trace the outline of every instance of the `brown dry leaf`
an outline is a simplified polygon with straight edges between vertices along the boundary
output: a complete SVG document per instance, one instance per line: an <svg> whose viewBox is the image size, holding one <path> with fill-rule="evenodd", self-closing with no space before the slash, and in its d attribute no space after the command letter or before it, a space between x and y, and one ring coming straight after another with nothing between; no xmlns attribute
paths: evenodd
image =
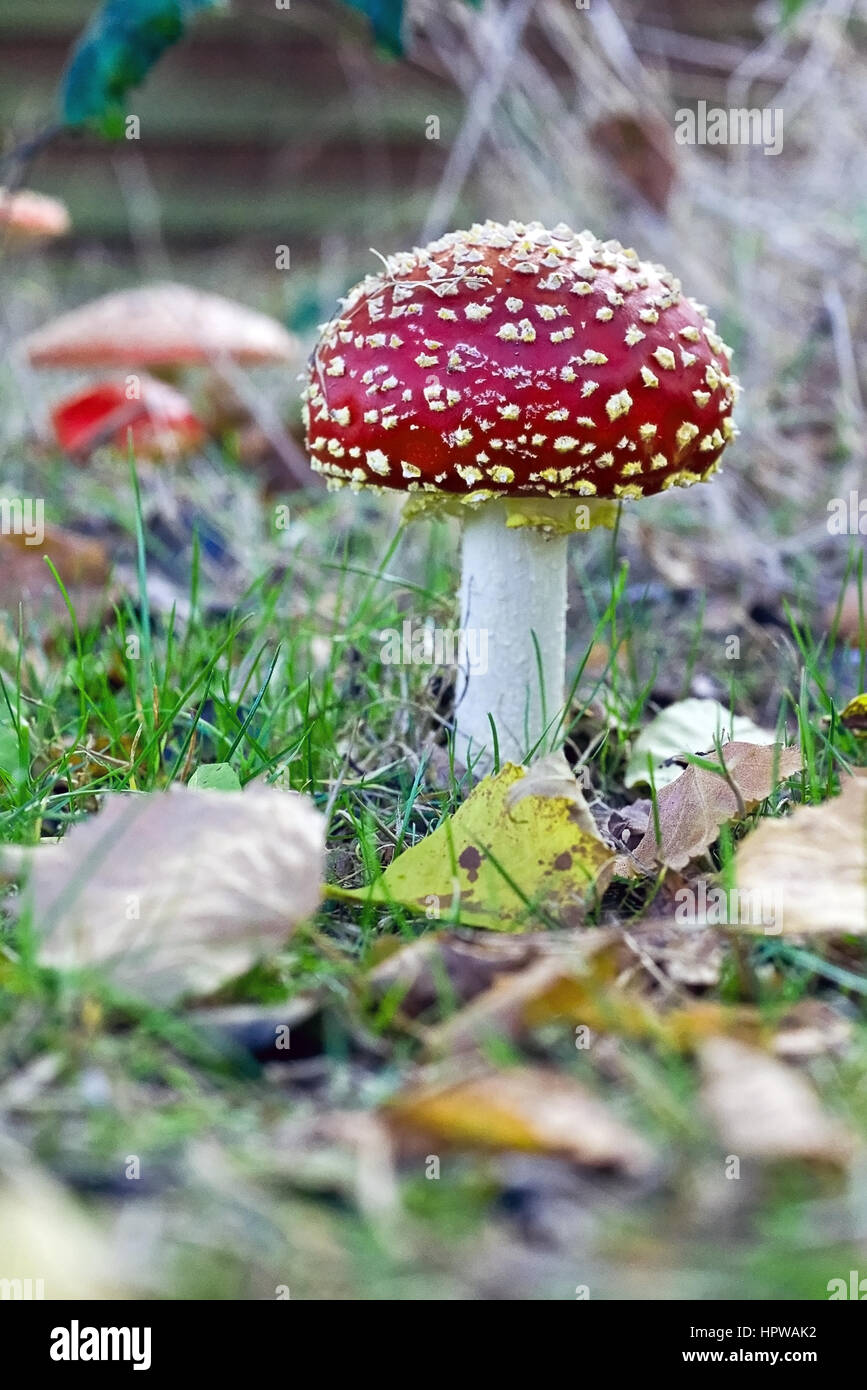
<svg viewBox="0 0 867 1390"><path fill-rule="evenodd" d="M398 1133L422 1134L456 1147L513 1150L563 1157L583 1166L612 1169L631 1174L645 1173L653 1163L653 1152L648 1143L587 1089L572 1078L549 1069L524 1067L501 1072L486 1072L461 1080L412 1086L390 1102L385 1113Z"/></svg>
<svg viewBox="0 0 867 1390"><path fill-rule="evenodd" d="M647 868L658 863L675 869L683 868L716 840L721 825L750 810L767 797L782 780L797 773L803 766L799 749L731 741L722 747L723 762L742 797L742 808L728 780L721 775L690 764L676 781L663 788L658 795L660 841L652 823L634 852L635 859ZM715 753L708 761L718 761Z"/></svg>
<svg viewBox="0 0 867 1390"><path fill-rule="evenodd" d="M651 814L651 804L649 800L642 799L619 808L596 807L599 827L604 839L616 849L630 851L637 847L647 830Z"/></svg>
<svg viewBox="0 0 867 1390"><path fill-rule="evenodd" d="M653 769L653 782L657 791L680 778L688 764L688 754L712 761L719 743L775 744L775 734L754 723L750 718L733 713L716 699L706 696L695 696L672 702L660 710L632 741L624 776L624 784L627 789L640 784L650 786L650 763Z"/></svg>
<svg viewBox="0 0 867 1390"><path fill-rule="evenodd" d="M639 951L650 959L672 983L690 988L711 988L719 983L727 945L724 935L714 928L683 927L668 921L651 920L637 924L629 933Z"/></svg>
<svg viewBox="0 0 867 1390"><path fill-rule="evenodd" d="M450 1000L464 1004L489 988L499 976L520 970L537 957L536 936L516 937L489 934L485 932L447 932L430 932L413 942L401 941L398 947L368 973L366 982L373 997L377 1000L393 994L399 998L399 1008L402 1016L413 1018L434 1006L444 995Z"/></svg>
<svg viewBox="0 0 867 1390"><path fill-rule="evenodd" d="M734 1155L768 1160L809 1159L844 1166L852 1155L853 1141L843 1125L825 1111L808 1079L775 1057L731 1038L713 1037L701 1047L699 1057L703 1080L702 1100L714 1123L724 1146Z"/></svg>
<svg viewBox="0 0 867 1390"><path fill-rule="evenodd" d="M101 585L107 580L110 569L110 561L104 546L99 540L46 524L42 543L32 546L23 534L10 533L3 536L3 542L16 548L25 555L42 557L48 554L66 586L85 585Z"/></svg>
<svg viewBox="0 0 867 1390"><path fill-rule="evenodd" d="M112 795L98 815L72 828L60 843L33 851L23 901L31 903L42 965L66 969L103 967L117 987L164 1005L190 992L207 994L250 967L264 949L281 944L295 925L313 913L320 899L324 856L324 820L310 801L298 795L258 785L240 793L196 790L185 787L144 795Z"/></svg>
<svg viewBox="0 0 867 1390"><path fill-rule="evenodd" d="M30 545L23 534L4 534L0 539L0 606L13 614L22 602L26 615L32 620L46 613L66 617L68 610L58 585L43 557L49 556L68 591L78 620L82 624L98 613L105 600L104 592L111 566L107 551L99 540L46 524L42 543Z"/></svg>
<svg viewBox="0 0 867 1390"><path fill-rule="evenodd" d="M699 1001L663 1013L638 994L619 987L616 981L622 967L624 947L622 934L609 929L584 929L585 945L574 944L567 954L552 952L533 961L524 969L502 977L444 1023L427 1031L426 1042L431 1055L439 1055L475 1049L493 1036L517 1040L534 1029L553 1023L587 1027L592 1032L650 1041L674 1051L689 1052L713 1034L729 1034L758 1041L767 1030L756 1009Z"/></svg>
<svg viewBox="0 0 867 1390"><path fill-rule="evenodd" d="M620 808L610 808L601 803L595 803L593 810L602 838L617 851L612 868L612 877L630 880L645 877L648 871L639 866L632 857L631 851L638 846L647 830L650 814L651 804L650 800L640 800Z"/></svg>
<svg viewBox="0 0 867 1390"><path fill-rule="evenodd" d="M853 1032L852 1022L823 1000L805 998L798 1001L780 1021L772 1045L775 1055L791 1062L827 1054L840 1054L845 1052L851 1041Z"/></svg>
<svg viewBox="0 0 867 1390"><path fill-rule="evenodd" d="M548 942L543 944L543 934L536 934L529 939L539 944L522 968L494 978L490 986L444 1022L427 1030L426 1039L430 1053L439 1054L474 1048L492 1036L519 1038L533 1027L556 1019L596 1026L598 1010L595 999L616 979L619 933L610 929L586 928L577 933L550 934Z"/></svg>
<svg viewBox="0 0 867 1390"><path fill-rule="evenodd" d="M738 847L735 858L735 873L738 891L750 895L751 900L774 904L774 921L778 931L786 933L867 933L867 770L845 779L840 795L818 806L801 806L785 818L764 820Z"/></svg>
<svg viewBox="0 0 867 1390"><path fill-rule="evenodd" d="M677 161L671 129L653 110L646 107L639 112L621 111L605 115L590 128L590 147L605 153L624 179L659 212L665 212L676 175Z"/></svg>

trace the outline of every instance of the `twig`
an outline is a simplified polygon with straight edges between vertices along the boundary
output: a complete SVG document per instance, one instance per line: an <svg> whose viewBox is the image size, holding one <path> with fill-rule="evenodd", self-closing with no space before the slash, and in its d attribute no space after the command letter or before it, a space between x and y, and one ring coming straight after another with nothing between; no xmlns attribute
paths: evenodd
<svg viewBox="0 0 867 1390"><path fill-rule="evenodd" d="M480 146L488 131L510 67L518 49L523 31L535 7L536 0L512 0L503 14L492 15L488 30L491 42L488 65L475 89L464 124L452 148L438 187L430 203L421 238L424 245L443 231L471 169Z"/></svg>

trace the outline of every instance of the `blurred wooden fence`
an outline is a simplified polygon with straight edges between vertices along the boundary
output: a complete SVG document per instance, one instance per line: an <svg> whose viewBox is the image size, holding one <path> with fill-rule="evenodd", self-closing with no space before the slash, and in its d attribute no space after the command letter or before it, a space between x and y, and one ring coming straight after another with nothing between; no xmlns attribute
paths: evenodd
<svg viewBox="0 0 867 1390"><path fill-rule="evenodd" d="M278 8L275 0L233 0L227 12L202 16L186 42L168 54L131 102L141 122L141 139L110 145L91 137L66 137L41 158L33 182L68 201L75 229L74 245L89 241L128 243L131 227L146 231L158 221L162 235L175 247L218 245L237 241L286 242L303 253L331 236L367 247L371 235L399 242L416 235L451 141L460 127L465 104L456 89L413 62L391 63L374 54L360 20L335 0L292 0L289 10ZM759 37L755 22L756 0L727 0L723 6L690 0L617 0L616 12L635 21L631 34L647 66L664 69L685 100L724 94L726 76ZM98 0L0 0L0 136L5 142L46 122L68 49ZM425 119L432 112L440 118L441 140L425 139Z"/></svg>
<svg viewBox="0 0 867 1390"><path fill-rule="evenodd" d="M368 224L383 228L383 203L396 232L416 228L423 219L426 193L441 168L443 146L425 139L425 118L432 110L441 117L444 144L460 122L462 100L448 86L409 66L380 60L365 40L361 23L330 0L294 0L287 12L270 0L234 0L229 11L201 17L188 40L167 55L131 102L141 120L141 139L111 145L89 137L65 138L40 159L35 183L70 203L77 239L127 239L132 196L140 218L158 212L164 234L169 241L205 245L240 237L304 244L331 232L357 240ZM70 44L96 6L96 0L0 0L0 135L7 141L45 123Z"/></svg>

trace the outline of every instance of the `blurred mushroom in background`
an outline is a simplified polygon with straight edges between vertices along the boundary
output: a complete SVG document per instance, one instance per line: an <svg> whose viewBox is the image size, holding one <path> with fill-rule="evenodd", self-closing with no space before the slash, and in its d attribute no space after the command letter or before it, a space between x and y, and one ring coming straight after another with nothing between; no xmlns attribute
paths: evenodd
<svg viewBox="0 0 867 1390"><path fill-rule="evenodd" d="M69 231L71 223L67 208L61 201L43 194L27 189L13 190L0 186L0 239L15 245L29 244L63 236Z"/></svg>
<svg viewBox="0 0 867 1390"><path fill-rule="evenodd" d="M84 458L100 445L109 444L120 450L127 449L130 433L136 458L176 458L193 451L205 441L207 430L184 395L171 386L149 375L142 374L133 378L114 378L101 381L61 401L52 409L51 417L56 437L62 448L72 456Z"/></svg>
<svg viewBox="0 0 867 1390"><path fill-rule="evenodd" d="M206 366L223 383L238 368L293 360L296 340L280 323L266 315L219 296L177 283L160 283L109 294L61 315L27 337L22 345L32 367L127 369L129 376L102 382L59 403L51 415L60 446L81 457L105 441L125 448L128 429L133 429L134 444L150 457L178 455L198 446L210 431L179 392L146 372L175 376L182 368Z"/></svg>

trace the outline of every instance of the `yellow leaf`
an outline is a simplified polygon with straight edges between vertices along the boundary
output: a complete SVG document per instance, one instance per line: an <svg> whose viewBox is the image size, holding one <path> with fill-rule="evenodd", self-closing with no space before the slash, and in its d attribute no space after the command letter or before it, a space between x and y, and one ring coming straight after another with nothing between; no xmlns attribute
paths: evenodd
<svg viewBox="0 0 867 1390"><path fill-rule="evenodd" d="M840 714L840 722L842 726L851 732L858 738L867 738L867 693L862 693L850 700Z"/></svg>
<svg viewBox="0 0 867 1390"><path fill-rule="evenodd" d="M508 1149L563 1156L586 1166L612 1168L631 1173L645 1172L654 1159L650 1146L579 1082L553 1070L526 1067L500 1072L489 1072L455 1081L412 1087L392 1100L385 1112L398 1129L419 1131L457 1147L473 1147L497 1150Z"/></svg>
<svg viewBox="0 0 867 1390"><path fill-rule="evenodd" d="M508 763L497 776L483 779L451 819L393 861L378 880L367 888L341 891L341 896L382 903L397 903L434 919L450 917L453 906L461 923L502 930L517 929L546 914L564 925L580 925L595 891L603 891L611 875L614 853L598 836L578 786L561 752L544 758L530 769Z"/></svg>

